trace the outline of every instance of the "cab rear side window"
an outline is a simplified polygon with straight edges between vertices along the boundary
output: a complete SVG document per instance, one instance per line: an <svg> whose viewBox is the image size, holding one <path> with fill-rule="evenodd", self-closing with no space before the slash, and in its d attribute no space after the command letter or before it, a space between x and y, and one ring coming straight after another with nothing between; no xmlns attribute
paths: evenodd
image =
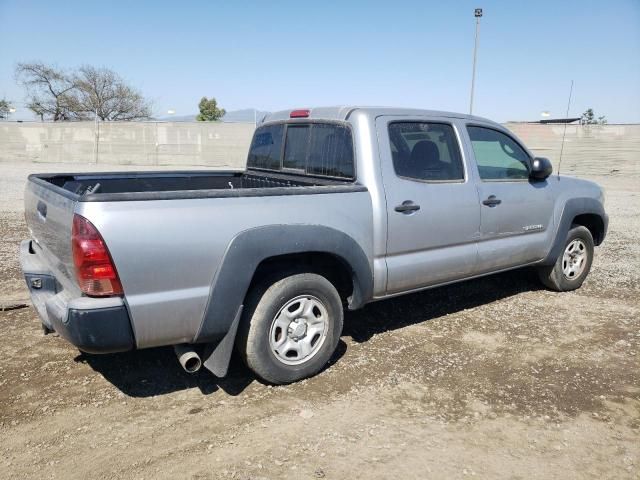
<svg viewBox="0 0 640 480"><path fill-rule="evenodd" d="M355 173L352 136L350 128L345 125L318 122L308 123L298 123L269 125L257 129L249 152L248 167L261 169L297 172L315 176L322 176L349 179L354 179Z"/></svg>

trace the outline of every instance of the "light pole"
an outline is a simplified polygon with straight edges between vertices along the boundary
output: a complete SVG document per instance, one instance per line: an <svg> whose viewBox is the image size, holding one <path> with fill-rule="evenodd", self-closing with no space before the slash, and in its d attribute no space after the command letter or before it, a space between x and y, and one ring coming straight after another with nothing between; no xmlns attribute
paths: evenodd
<svg viewBox="0 0 640 480"><path fill-rule="evenodd" d="M473 103L474 97L475 79L477 50L479 31L480 19L483 14L483 10L480 8L476 8L474 14L476 21L475 41L474 46L473 65L472 78L470 98L470 103L469 114L473 114Z"/></svg>

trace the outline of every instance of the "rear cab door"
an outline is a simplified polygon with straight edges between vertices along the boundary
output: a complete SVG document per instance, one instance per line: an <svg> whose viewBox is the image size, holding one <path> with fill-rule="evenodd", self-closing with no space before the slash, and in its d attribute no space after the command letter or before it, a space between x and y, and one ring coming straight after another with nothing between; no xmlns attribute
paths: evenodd
<svg viewBox="0 0 640 480"><path fill-rule="evenodd" d="M496 125L475 121L467 121L463 133L469 149L474 157L477 170L477 188L480 200L481 221L480 236L478 245L479 261L476 272L480 274L535 262L543 258L548 250L551 233L554 229L554 218L553 214L554 196L551 179L539 180L530 180L531 163L532 157L522 144L505 129Z"/></svg>
<svg viewBox="0 0 640 480"><path fill-rule="evenodd" d="M476 268L480 221L480 209L477 189L461 141L457 119L419 116L380 116L375 120L381 160L381 172L386 196L387 230L387 294L393 294L456 280L473 274Z"/></svg>

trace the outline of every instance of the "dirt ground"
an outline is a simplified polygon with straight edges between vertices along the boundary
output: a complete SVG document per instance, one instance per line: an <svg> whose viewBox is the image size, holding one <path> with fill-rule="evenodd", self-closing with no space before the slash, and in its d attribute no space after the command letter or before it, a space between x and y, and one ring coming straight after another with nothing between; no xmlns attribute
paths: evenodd
<svg viewBox="0 0 640 480"><path fill-rule="evenodd" d="M42 335L36 313L31 307L0 312L3 340L0 344L0 478L79 478L302 479L471 478L640 478L640 178L617 172L611 175L587 175L606 187L611 232L597 252L591 275L579 291L559 294L542 289L531 270L521 270L373 304L360 311L347 313L342 341L331 365L317 377L289 386L269 387L256 380L237 358L226 379L218 379L206 371L190 376L181 371L171 350L164 348L107 356L83 355L59 337ZM17 261L17 243L28 235L23 219L21 197L26 175L30 170L61 171L65 166L0 165L0 305L27 298Z"/></svg>

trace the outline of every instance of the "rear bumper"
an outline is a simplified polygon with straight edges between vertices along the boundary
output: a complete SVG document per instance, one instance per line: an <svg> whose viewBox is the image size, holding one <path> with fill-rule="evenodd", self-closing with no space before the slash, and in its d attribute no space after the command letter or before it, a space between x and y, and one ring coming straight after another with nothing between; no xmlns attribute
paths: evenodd
<svg viewBox="0 0 640 480"><path fill-rule="evenodd" d="M43 260L31 240L24 240L20 246L20 262L30 293L32 302L37 311L44 326L54 331L81 350L90 353L109 353L127 351L135 348L135 341L127 309L121 297L94 298L83 296L78 289L64 288Z"/></svg>
<svg viewBox="0 0 640 480"><path fill-rule="evenodd" d="M79 309L69 307L66 320L54 323L54 330L81 350L90 353L110 353L126 351L134 349L134 340L126 307L124 305L116 307Z"/></svg>

